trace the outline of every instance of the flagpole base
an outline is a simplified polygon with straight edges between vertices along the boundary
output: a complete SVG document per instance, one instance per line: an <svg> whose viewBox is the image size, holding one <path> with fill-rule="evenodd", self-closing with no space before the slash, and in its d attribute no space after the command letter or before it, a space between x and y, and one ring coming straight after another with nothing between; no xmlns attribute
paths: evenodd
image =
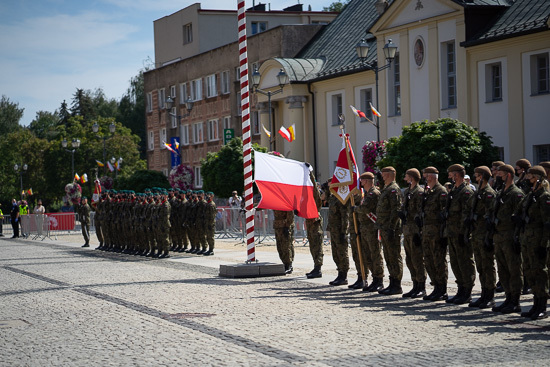
<svg viewBox="0 0 550 367"><path fill-rule="evenodd" d="M225 265L220 265L220 269L219 276L229 278L252 278L259 277L280 276L285 275L284 264L278 264L263 262L254 261L250 262L247 262L243 264Z"/></svg>

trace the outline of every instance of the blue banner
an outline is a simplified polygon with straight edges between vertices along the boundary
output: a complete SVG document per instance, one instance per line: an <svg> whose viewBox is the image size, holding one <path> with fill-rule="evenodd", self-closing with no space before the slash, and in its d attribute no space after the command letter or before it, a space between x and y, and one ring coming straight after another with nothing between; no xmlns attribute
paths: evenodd
<svg viewBox="0 0 550 367"><path fill-rule="evenodd" d="M181 164L181 155L177 154L171 152L171 167L173 168ZM180 146L179 145L180 140L179 137L171 137L170 139L171 147L179 153L179 149L176 149L176 146ZM178 144L175 143L177 142Z"/></svg>

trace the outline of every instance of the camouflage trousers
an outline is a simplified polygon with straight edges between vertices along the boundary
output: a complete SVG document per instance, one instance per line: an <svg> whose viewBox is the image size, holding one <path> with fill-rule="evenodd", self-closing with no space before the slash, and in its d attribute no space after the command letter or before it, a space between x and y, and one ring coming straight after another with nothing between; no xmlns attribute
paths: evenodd
<svg viewBox="0 0 550 367"><path fill-rule="evenodd" d="M474 235L471 240L475 259L475 263L479 277L481 287L493 291L496 287L496 280L495 257L494 250L488 250L484 245L485 234L481 234L479 235Z"/></svg>
<svg viewBox="0 0 550 367"><path fill-rule="evenodd" d="M424 258L424 262L426 270L431 280L434 285L447 285L448 279L448 269L446 257L447 247L442 245L439 233L439 225L425 225L423 229L422 238L422 247Z"/></svg>
<svg viewBox="0 0 550 367"><path fill-rule="evenodd" d="M208 245L208 249L209 251L213 251L214 250L215 240L214 241L215 233L215 226L212 225L212 226L207 227L206 231L205 235L206 234L205 238Z"/></svg>
<svg viewBox="0 0 550 367"><path fill-rule="evenodd" d="M170 245L169 228L163 227L158 227L156 230L156 234L157 250L160 251L165 252L169 251Z"/></svg>
<svg viewBox="0 0 550 367"><path fill-rule="evenodd" d="M532 290L534 297L545 297L548 293L548 269L547 265L548 257L547 243L543 243L542 238L543 228L532 228L526 227L522 239L523 271Z"/></svg>
<svg viewBox="0 0 550 367"><path fill-rule="evenodd" d="M401 281L403 274L403 260L401 254L401 245L400 241L401 237L399 231L395 231L395 234L390 238L389 234L385 230L381 230L382 244L383 251L390 278L392 278Z"/></svg>
<svg viewBox="0 0 550 367"><path fill-rule="evenodd" d="M102 226L100 221L96 220L94 224L95 225L96 235L100 246L103 245L104 241L104 237L102 231Z"/></svg>
<svg viewBox="0 0 550 367"><path fill-rule="evenodd" d="M315 219L306 219L305 223L306 223L307 236L309 245L310 252L313 258L314 266L319 267L323 266L323 242L322 217L320 216Z"/></svg>
<svg viewBox="0 0 550 367"><path fill-rule="evenodd" d="M514 250L514 230L496 232L493 238L495 246L495 257L497 265L498 276L500 281L506 292L515 295L520 295L523 287L522 256L515 251Z"/></svg>
<svg viewBox="0 0 550 367"><path fill-rule="evenodd" d="M202 226L201 226L197 228L197 237L199 246L201 249L206 251L208 247L206 232L206 227Z"/></svg>
<svg viewBox="0 0 550 367"><path fill-rule="evenodd" d="M426 270L424 264L424 260L422 247L421 243L415 242L414 239L414 234L408 234L403 236L404 240L405 258L407 267L411 275L411 279L414 281L424 283L426 280Z"/></svg>
<svg viewBox="0 0 550 367"><path fill-rule="evenodd" d="M284 265L288 265L292 264L295 255L294 250L293 242L294 240L293 236L294 232L294 225L288 227L276 228L275 233L276 245L279 256Z"/></svg>
<svg viewBox="0 0 550 367"><path fill-rule="evenodd" d="M89 223L83 222L81 222L81 226L82 232L85 242L85 244L89 244L90 237L89 233L90 227Z"/></svg>
<svg viewBox="0 0 550 367"><path fill-rule="evenodd" d="M452 270L455 276L457 285L462 287L469 288L473 287L475 282L476 274L473 251L472 244L471 242L465 243L458 238L463 236L463 234L456 234L448 238L449 252L449 256Z"/></svg>
<svg viewBox="0 0 550 367"><path fill-rule="evenodd" d="M377 241L377 231L370 228L364 224L360 224L360 245L362 258L365 269L365 276L367 277L369 273L374 277L383 277L383 263L381 253L381 247L378 245L380 265L376 266L373 261L374 258L370 244L373 240ZM356 265L358 276L360 273L360 264L356 241L352 245L352 256Z"/></svg>

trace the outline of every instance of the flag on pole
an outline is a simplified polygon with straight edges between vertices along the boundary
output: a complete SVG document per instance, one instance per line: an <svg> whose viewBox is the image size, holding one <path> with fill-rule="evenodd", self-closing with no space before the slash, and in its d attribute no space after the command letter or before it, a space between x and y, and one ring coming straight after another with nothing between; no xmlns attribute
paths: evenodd
<svg viewBox="0 0 550 367"><path fill-rule="evenodd" d="M175 146L176 150L179 150L179 141L176 140L175 142Z"/></svg>
<svg viewBox="0 0 550 367"><path fill-rule="evenodd" d="M350 107L355 115L358 117L365 118L363 119L368 119L365 113L355 108L354 106L350 105Z"/></svg>
<svg viewBox="0 0 550 367"><path fill-rule="evenodd" d="M310 177L310 169L305 163L289 159L282 158L265 153L255 152L255 166L254 170L255 182L261 194L261 200L257 207L268 209L287 211L297 210L299 216L305 218L318 218L318 213L313 194L314 187Z"/></svg>
<svg viewBox="0 0 550 367"><path fill-rule="evenodd" d="M94 182L95 184L94 192L92 196L92 204L94 204L99 200L101 192L101 187L100 182L97 178Z"/></svg>
<svg viewBox="0 0 550 367"><path fill-rule="evenodd" d="M166 142L163 142L164 147L170 151L175 154L177 154L177 153L171 146L171 144L167 144Z"/></svg>
<svg viewBox="0 0 550 367"><path fill-rule="evenodd" d="M32 196L33 194L32 188L30 188L27 192L29 196Z"/></svg>
<svg viewBox="0 0 550 367"><path fill-rule="evenodd" d="M114 170L114 168L112 164L108 161L107 162L107 166L110 172L113 172Z"/></svg>
<svg viewBox="0 0 550 367"><path fill-rule="evenodd" d="M288 129L288 130L291 136L291 141L294 141L295 139L295 124L291 125Z"/></svg>
<svg viewBox="0 0 550 367"><path fill-rule="evenodd" d="M104 167L104 163L103 163L100 161L96 160L96 164L97 162L98 167Z"/></svg>
<svg viewBox="0 0 550 367"><path fill-rule="evenodd" d="M117 170L118 171L122 170L121 169L121 163L117 160L115 163L115 167Z"/></svg>
<svg viewBox="0 0 550 367"><path fill-rule="evenodd" d="M79 177L78 173L75 173L74 180L79 181L80 179L80 175Z"/></svg>
<svg viewBox="0 0 550 367"><path fill-rule="evenodd" d="M284 126L281 126L280 130L279 128L279 134L288 141L291 142L293 141L293 136Z"/></svg>
<svg viewBox="0 0 550 367"><path fill-rule="evenodd" d="M382 116L376 109L372 104L372 103L369 102L372 113L377 116L380 117Z"/></svg>
<svg viewBox="0 0 550 367"><path fill-rule="evenodd" d="M86 183L88 181L88 177L86 173L84 174L83 174L80 180L81 180L81 183Z"/></svg>
<svg viewBox="0 0 550 367"><path fill-rule="evenodd" d="M271 132L267 130L263 124L262 123L262 127L266 135L270 138L271 136Z"/></svg>
<svg viewBox="0 0 550 367"><path fill-rule="evenodd" d="M358 182L358 171L356 162L347 134L342 134L342 147L338 157L337 164L331 181L330 188L331 191L344 205L350 197L350 194L354 194L358 192L357 184Z"/></svg>

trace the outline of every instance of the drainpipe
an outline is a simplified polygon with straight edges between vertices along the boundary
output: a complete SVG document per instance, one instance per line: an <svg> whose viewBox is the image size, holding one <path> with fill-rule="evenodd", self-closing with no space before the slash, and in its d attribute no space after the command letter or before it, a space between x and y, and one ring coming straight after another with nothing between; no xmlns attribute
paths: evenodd
<svg viewBox="0 0 550 367"><path fill-rule="evenodd" d="M313 92L311 90L311 83L307 83L308 88L308 92L311 94L312 116L313 137L314 159L313 164L314 170L314 174L316 179L319 180L318 172L317 167L317 145L316 124L315 103L315 96Z"/></svg>

